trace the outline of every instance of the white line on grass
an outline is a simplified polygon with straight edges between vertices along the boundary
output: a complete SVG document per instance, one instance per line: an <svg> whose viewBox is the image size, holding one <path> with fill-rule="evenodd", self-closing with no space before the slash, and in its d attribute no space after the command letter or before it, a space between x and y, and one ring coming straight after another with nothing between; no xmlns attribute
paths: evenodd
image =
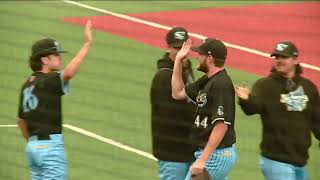
<svg viewBox="0 0 320 180"><path fill-rule="evenodd" d="M154 156L150 154L145 152L128 146L118 142L111 139L106 138L89 131L83 129L78 127L73 126L68 124L64 124L64 127L72 130L82 134L98 140L108 144L110 144L117 147L137 154L148 158L153 160L157 160Z"/></svg>
<svg viewBox="0 0 320 180"><path fill-rule="evenodd" d="M17 127L17 125L0 125L0 127Z"/></svg>
<svg viewBox="0 0 320 180"><path fill-rule="evenodd" d="M68 124L63 124L63 128L64 127L79 133L103 142L117 147L124 150L135 153L137 154L156 161L158 160L152 155L146 152L133 148L118 142L111 139L109 139L94 133L78 127ZM17 127L17 125L0 125L0 127Z"/></svg>
<svg viewBox="0 0 320 180"><path fill-rule="evenodd" d="M170 30L172 27L167 26L152 22L137 18L122 14L113 12L106 10L87 5L78 2L66 0L63 0L63 2L71 4L88 9L107 14L120 18L125 19L130 21L147 25L153 27L161 29ZM237 45L225 42L224 42L226 46L243 51L254 54L269 58L270 58L270 54L257 50ZM319 71L320 71L320 67L313 65L305 63L300 63L303 67L314 70ZM193 33L189 33L189 36L199 39L203 40L207 38L208 37L199 34Z"/></svg>

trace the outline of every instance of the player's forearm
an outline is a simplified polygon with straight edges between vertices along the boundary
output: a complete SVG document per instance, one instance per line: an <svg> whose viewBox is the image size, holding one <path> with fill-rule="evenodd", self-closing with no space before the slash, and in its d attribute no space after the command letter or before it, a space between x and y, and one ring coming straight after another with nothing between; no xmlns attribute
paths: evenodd
<svg viewBox="0 0 320 180"><path fill-rule="evenodd" d="M64 70L64 72L63 76L64 80L67 80L72 78L78 71L80 67L80 66L84 60L91 46L91 42L86 42L78 53L71 61Z"/></svg>
<svg viewBox="0 0 320 180"><path fill-rule="evenodd" d="M22 134L25 139L28 140L29 136L28 127L27 129L27 124L24 119L22 119L18 118L17 121L18 127L19 127Z"/></svg>
<svg viewBox="0 0 320 180"><path fill-rule="evenodd" d="M217 123L213 129L209 138L208 142L203 151L199 159L201 161L205 163L206 163L208 159L209 159L211 155L214 151L219 145L222 140L223 139L228 128L228 125L222 122L217 122Z"/></svg>
<svg viewBox="0 0 320 180"><path fill-rule="evenodd" d="M178 60L175 60L173 71L172 80L171 78L172 93L172 97L175 99L180 99L183 97L180 97L184 88L184 83L182 77L182 61Z"/></svg>

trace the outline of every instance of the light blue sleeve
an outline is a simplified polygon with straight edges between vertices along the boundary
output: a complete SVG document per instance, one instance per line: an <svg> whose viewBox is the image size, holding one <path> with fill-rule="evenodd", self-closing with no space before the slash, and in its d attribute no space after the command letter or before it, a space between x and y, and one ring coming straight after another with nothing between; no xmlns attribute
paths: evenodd
<svg viewBox="0 0 320 180"><path fill-rule="evenodd" d="M68 94L70 90L69 81L65 81L63 78L63 75L64 71L60 71L62 72L58 72L60 73L60 77L61 83L62 91L64 94Z"/></svg>

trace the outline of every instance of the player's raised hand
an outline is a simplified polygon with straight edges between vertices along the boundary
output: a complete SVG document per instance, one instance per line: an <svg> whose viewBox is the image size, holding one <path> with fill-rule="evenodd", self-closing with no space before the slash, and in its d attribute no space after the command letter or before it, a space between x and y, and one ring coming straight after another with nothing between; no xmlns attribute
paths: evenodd
<svg viewBox="0 0 320 180"><path fill-rule="evenodd" d="M92 25L91 20L88 20L86 23L84 30L84 42L83 46L77 54L69 63L64 70L63 77L64 80L68 80L75 76L75 75L78 71L90 48L91 48L92 40L92 30L91 32Z"/></svg>
<svg viewBox="0 0 320 180"><path fill-rule="evenodd" d="M235 86L235 92L238 97L244 100L247 100L249 97L250 91L246 83L242 83L242 84L238 86L239 85Z"/></svg>
<svg viewBox="0 0 320 180"><path fill-rule="evenodd" d="M91 20L88 20L86 23L84 31L85 43L87 43L91 44L92 42L92 24Z"/></svg>
<svg viewBox="0 0 320 180"><path fill-rule="evenodd" d="M180 50L177 54L175 60L181 61L181 60L185 59L189 52L191 47L192 43L191 39L188 39L185 43L184 41L182 48Z"/></svg>

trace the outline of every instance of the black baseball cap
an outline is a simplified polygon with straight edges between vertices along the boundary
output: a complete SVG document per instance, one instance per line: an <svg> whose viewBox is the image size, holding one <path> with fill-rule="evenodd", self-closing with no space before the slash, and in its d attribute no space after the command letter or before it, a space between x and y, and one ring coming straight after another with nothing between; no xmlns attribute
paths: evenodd
<svg viewBox="0 0 320 180"><path fill-rule="evenodd" d="M226 60L227 56L227 49L223 42L215 38L207 38L200 46L192 47L191 46L191 50L199 53L205 55L212 55L215 59L220 60Z"/></svg>
<svg viewBox="0 0 320 180"><path fill-rule="evenodd" d="M275 46L273 53L270 56L272 57L278 55L280 55L288 57L297 57L298 55L298 51L296 46L290 41L283 41L279 43Z"/></svg>
<svg viewBox="0 0 320 180"><path fill-rule="evenodd" d="M46 39L42 39L35 42L32 47L32 51L31 53L33 57L40 56L46 56L52 54L56 54L65 53L68 51L63 51L61 46L60 43L53 39L49 38L44 38Z"/></svg>
<svg viewBox="0 0 320 180"><path fill-rule="evenodd" d="M184 42L189 38L188 33L186 29L182 27L174 27L167 33L166 37L166 41L168 46L176 48L181 48Z"/></svg>

